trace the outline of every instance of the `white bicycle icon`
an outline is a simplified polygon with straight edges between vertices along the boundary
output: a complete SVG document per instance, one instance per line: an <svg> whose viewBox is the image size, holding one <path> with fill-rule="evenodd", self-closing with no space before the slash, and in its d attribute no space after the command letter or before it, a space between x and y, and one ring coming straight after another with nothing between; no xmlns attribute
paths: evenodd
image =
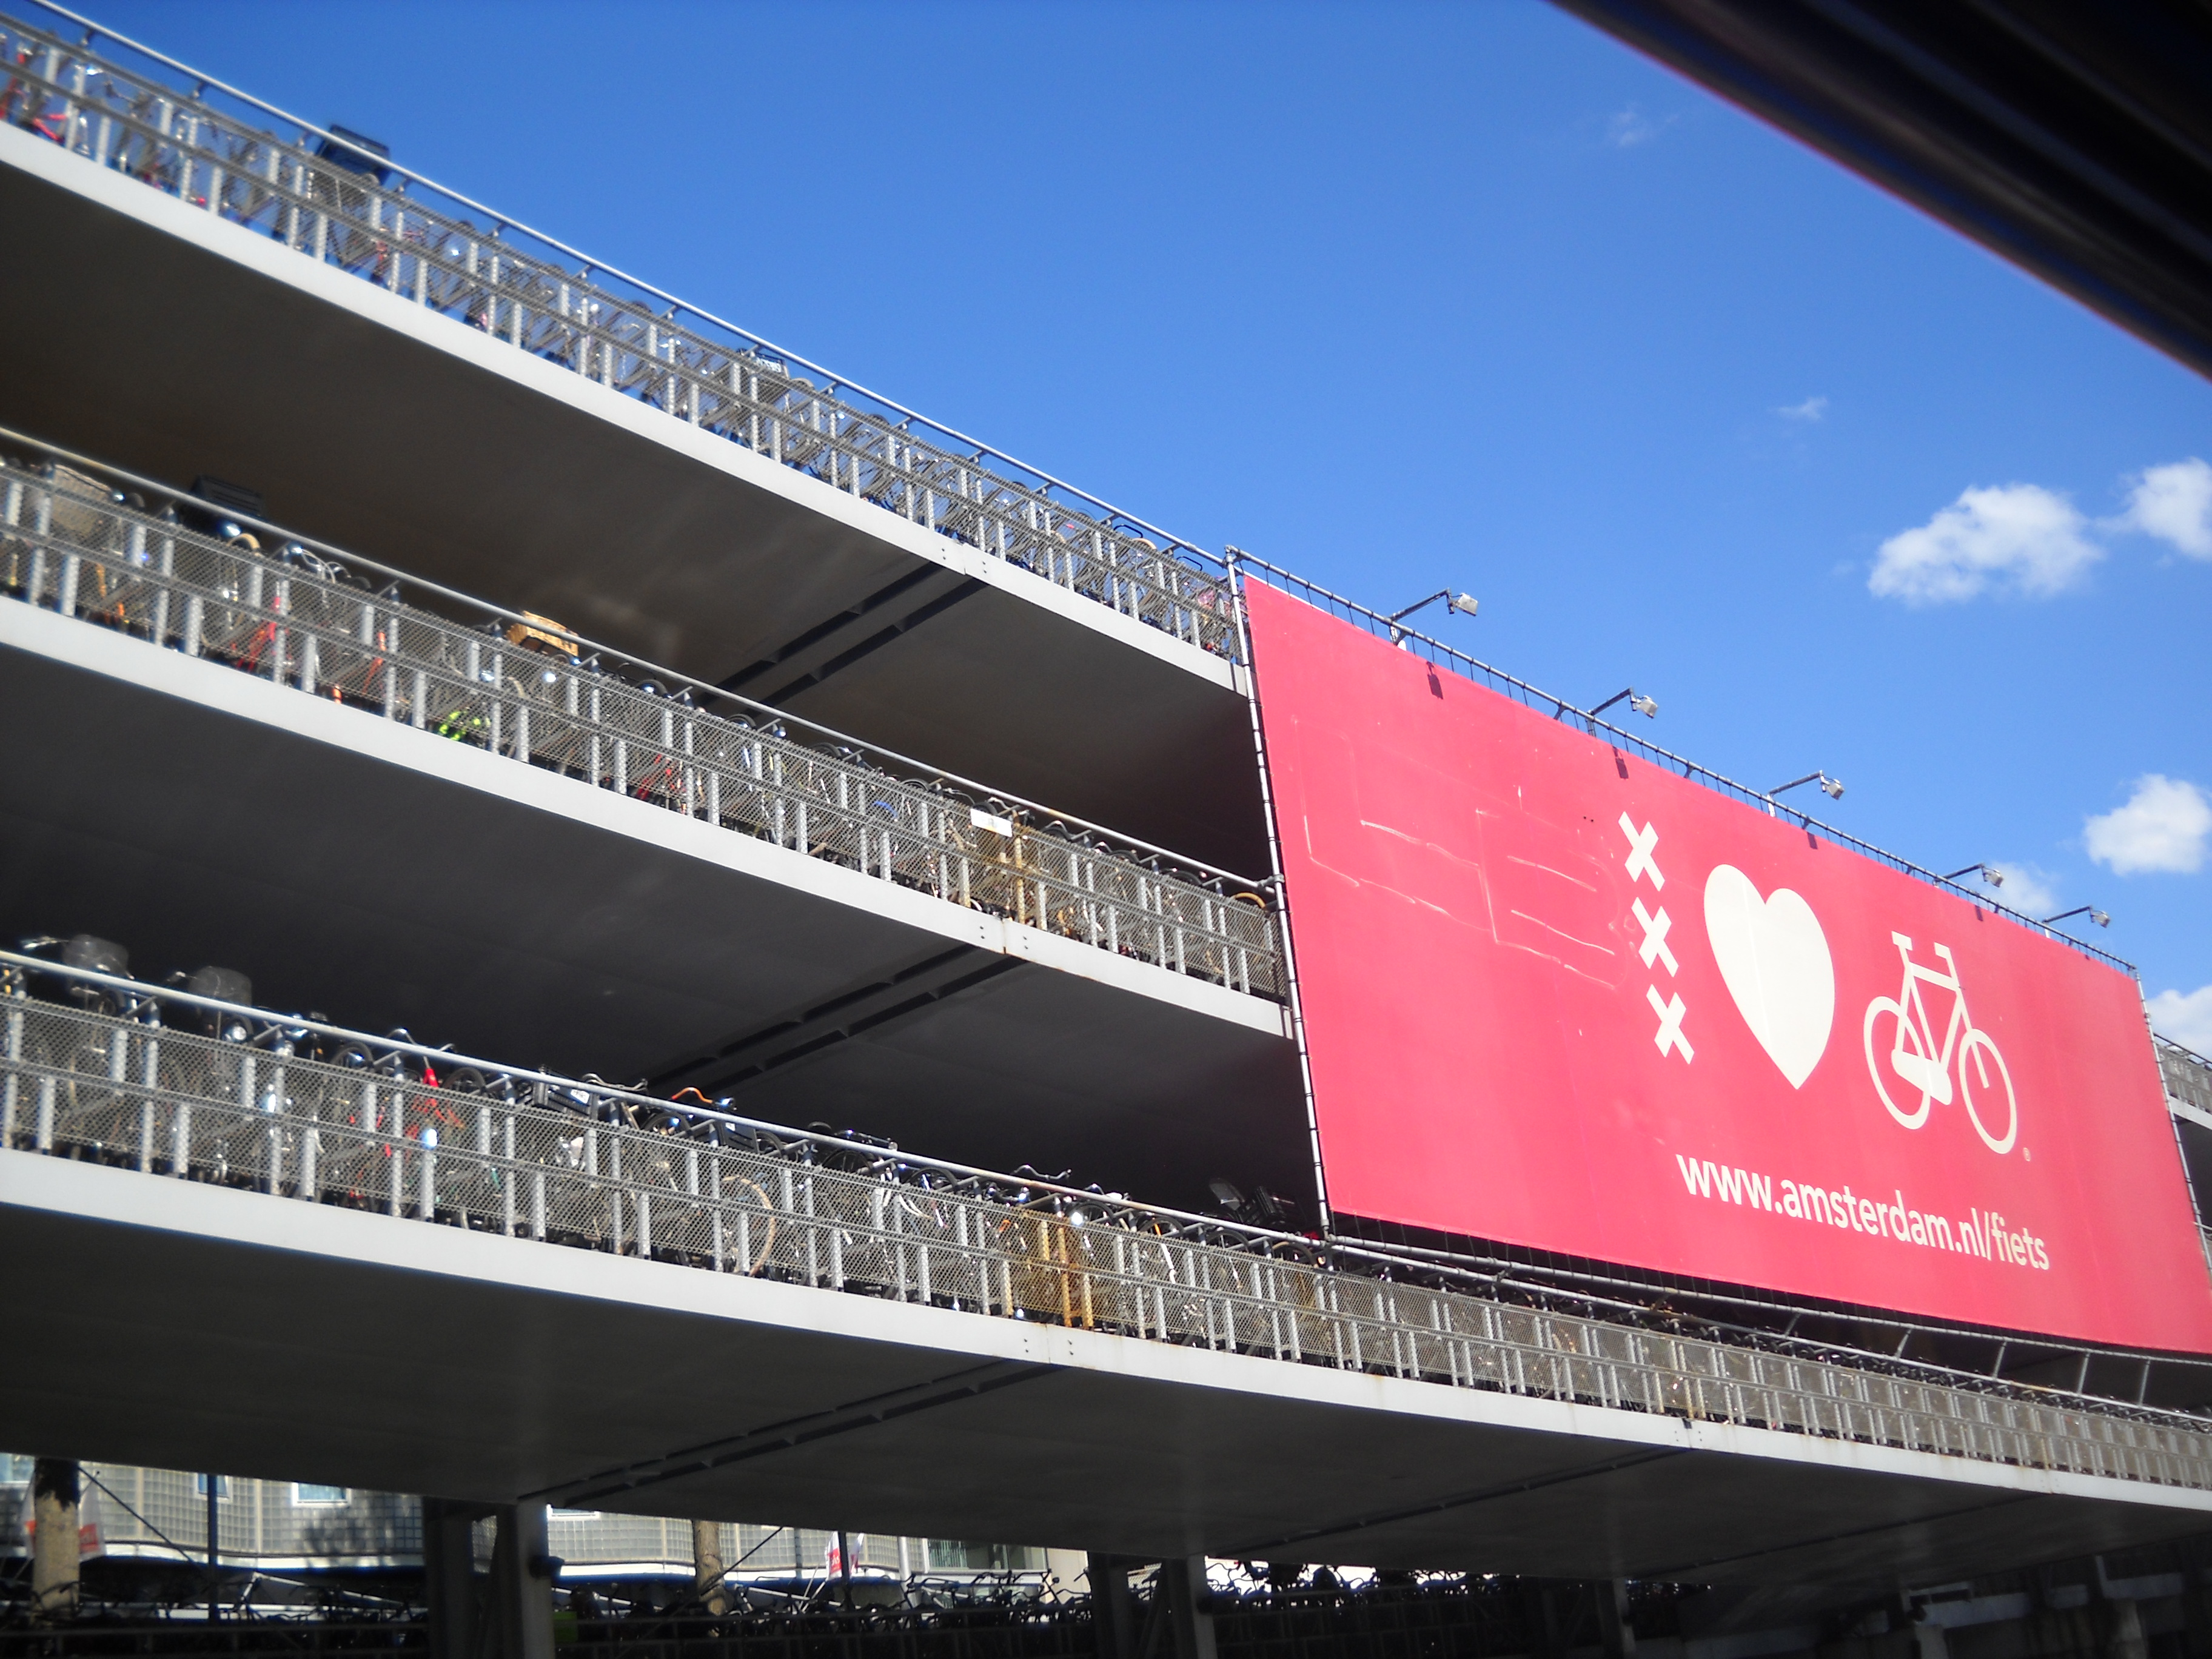
<svg viewBox="0 0 2212 1659"><path fill-rule="evenodd" d="M1954 954L1942 943L1931 946L1950 970L1942 975L1911 961L1912 940L1901 933L1892 933L1903 960L1904 977L1897 998L1878 997L1868 1005L1863 1023L1863 1047L1876 1091L1891 1115L1906 1129L1917 1129L1927 1119L1932 1105L1952 1103L1954 1048L1959 1092L1978 1135L1994 1152L2003 1155L2014 1147L2019 1126L2017 1103L2008 1072L1993 1039L1971 1024ZM1917 1109L1907 1111L1893 1100L1877 1057L1876 1025L1885 1017L1896 1021L1887 1057L1888 1070L1919 1095ZM1954 994L1950 1018L1939 1048L1922 994L1923 983ZM2004 1132L1994 1135L1983 1118L1983 1106L1996 1107L1998 1089L2002 1089Z"/></svg>

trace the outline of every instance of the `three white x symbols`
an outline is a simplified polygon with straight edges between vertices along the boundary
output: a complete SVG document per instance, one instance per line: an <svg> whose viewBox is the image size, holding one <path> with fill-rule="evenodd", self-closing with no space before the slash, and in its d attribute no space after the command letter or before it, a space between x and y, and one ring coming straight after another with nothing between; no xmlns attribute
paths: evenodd
<svg viewBox="0 0 2212 1659"><path fill-rule="evenodd" d="M1632 913L1644 932L1639 954L1647 969L1661 962L1671 976L1679 972L1679 963L1666 941L1672 922L1663 907L1649 912L1640 895L1632 900ZM1632 818L1624 811L1618 823L1629 842L1630 851L1625 866L1632 883L1649 876L1656 891L1663 890L1664 877L1654 857L1657 836L1656 827L1648 821L1639 831ZM1680 1029L1686 1009L1679 993L1663 1000L1656 987L1647 987L1647 1000L1661 1022L1654 1040L1662 1058L1677 1048L1687 1064L1694 1058L1692 1045Z"/></svg>

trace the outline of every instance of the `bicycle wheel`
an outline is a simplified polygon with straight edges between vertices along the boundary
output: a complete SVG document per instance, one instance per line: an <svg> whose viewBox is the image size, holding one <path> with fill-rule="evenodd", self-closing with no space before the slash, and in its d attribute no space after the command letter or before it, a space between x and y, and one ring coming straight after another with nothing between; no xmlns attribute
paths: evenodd
<svg viewBox="0 0 2212 1659"><path fill-rule="evenodd" d="M1964 1100L1970 1118L1978 1135L1991 1151L2001 1155L2008 1152L2015 1143L2019 1126L2016 1098L2005 1063L1993 1040L1979 1029L1969 1029L1963 1038L1958 1067ZM2005 1127L2002 1137L1992 1135L1978 1108L1982 1103L1995 1106L2001 1089Z"/></svg>
<svg viewBox="0 0 2212 1659"><path fill-rule="evenodd" d="M1924 1090L1920 1091L1917 1111L1902 1110L1892 1098L1884 1079L1888 1054L1903 1051L1927 1060L1917 1030L1898 1001L1886 997L1875 999L1869 1004L1863 1024L1863 1044L1869 1071L1878 1096L1893 1118L1906 1129L1917 1129L1925 1122L1931 1107L1931 1096ZM1876 1025L1886 1017L1895 1023L1896 1030L1892 1040L1877 1050L1875 1041Z"/></svg>

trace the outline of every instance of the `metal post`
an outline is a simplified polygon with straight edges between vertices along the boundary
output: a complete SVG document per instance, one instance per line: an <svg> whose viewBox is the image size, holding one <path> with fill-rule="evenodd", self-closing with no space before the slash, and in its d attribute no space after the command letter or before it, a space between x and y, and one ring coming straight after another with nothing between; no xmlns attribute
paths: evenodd
<svg viewBox="0 0 2212 1659"><path fill-rule="evenodd" d="M1279 911L1275 918L1285 990L1300 1066L1319 1231L1325 1236L1334 1231L1322 1161L1318 1118L1287 900L1280 838L1268 761L1264 721L1257 687L1257 674L1243 595L1244 574L1240 566L1241 550L1225 548L1227 575L1224 591L1236 623L1236 637L1269 844L1270 866Z"/></svg>
<svg viewBox="0 0 2212 1659"><path fill-rule="evenodd" d="M842 1603L848 1613L852 1611L854 1604L851 1574L850 1541L848 1534L841 1528L836 1534Z"/></svg>
<svg viewBox="0 0 2212 1659"><path fill-rule="evenodd" d="M206 1514L208 1579L208 1619L210 1624L220 1621L219 1567L219 1496L222 1477L210 1471L203 1476L206 1485Z"/></svg>

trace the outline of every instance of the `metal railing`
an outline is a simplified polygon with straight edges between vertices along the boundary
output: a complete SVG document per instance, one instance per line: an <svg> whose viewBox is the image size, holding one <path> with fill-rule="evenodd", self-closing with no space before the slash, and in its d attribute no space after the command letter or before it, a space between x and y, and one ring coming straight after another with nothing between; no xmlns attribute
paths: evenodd
<svg viewBox="0 0 2212 1659"><path fill-rule="evenodd" d="M159 69L194 81L189 92L30 25L0 16L0 42L11 77L0 94L0 118L77 154L593 381L1218 655L1234 656L1236 633L1223 579L1193 562L1211 556L1040 472L580 254L424 178L133 43L119 42ZM270 118L299 134L290 142L258 124Z"/></svg>
<svg viewBox="0 0 2212 1659"><path fill-rule="evenodd" d="M1001 798L977 799L943 775L902 779L871 761L868 750L830 733L814 744L792 735L790 718L703 685L700 692L754 714L715 714L667 691L681 678L658 670L633 685L534 619L481 605L475 628L400 599L404 581L373 592L345 565L296 544L260 550L246 538L224 541L121 501L81 473L0 464L0 595L236 668L273 684L547 769L951 902L1243 992L1280 1001L1285 976L1269 901L1241 877L1185 868ZM475 603L437 588L445 608Z"/></svg>
<svg viewBox="0 0 2212 1659"><path fill-rule="evenodd" d="M2011 1386L1978 1390L1490 1298L1459 1287L1392 1282L1408 1266L1370 1255L1346 1272L1335 1249L1309 1241L683 1107L592 1083L494 1067L416 1047L0 952L14 994L0 998L0 1146L326 1205L859 1294L1347 1370L2168 1486L2212 1489L2212 1433L2195 1419ZM228 1042L159 1023L182 1017L261 1025L261 1040ZM51 975L85 1006L26 996L27 975Z"/></svg>
<svg viewBox="0 0 2212 1659"><path fill-rule="evenodd" d="M1708 788L1784 819L1904 873L1966 898L2035 932L2136 977L2135 964L2039 921L1954 878L1943 876L1810 815L1805 811L1695 763L1572 703L1247 551L1231 547L1228 558L1234 579L1262 581L1533 709L1549 710L1556 720L1571 720L1585 732Z"/></svg>

